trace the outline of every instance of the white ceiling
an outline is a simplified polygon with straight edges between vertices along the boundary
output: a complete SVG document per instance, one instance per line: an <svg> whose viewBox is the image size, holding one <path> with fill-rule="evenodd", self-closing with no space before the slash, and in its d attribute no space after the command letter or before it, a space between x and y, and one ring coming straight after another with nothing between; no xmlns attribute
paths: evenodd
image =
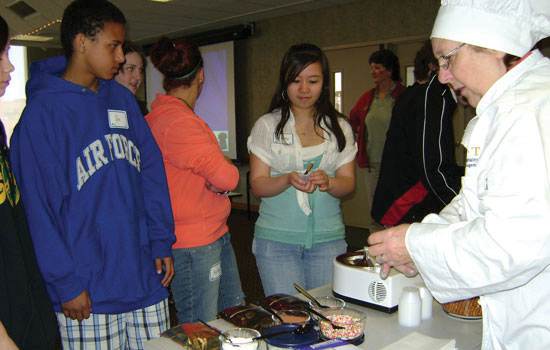
<svg viewBox="0 0 550 350"><path fill-rule="evenodd" d="M318 9L353 2L359 0L174 0L168 3L159 3L148 0L110 0L125 13L127 21L127 38L143 45L152 43L160 36L179 37L242 24L249 23L290 14ZM29 33L43 26L62 18L64 8L73 0L22 0L38 12L23 18L21 18L7 7L21 0L0 0L0 13L9 24L11 36ZM28 42L14 41L14 43L44 46L54 46L59 47L59 22L41 31L35 35L54 37L53 40L40 44Z"/></svg>

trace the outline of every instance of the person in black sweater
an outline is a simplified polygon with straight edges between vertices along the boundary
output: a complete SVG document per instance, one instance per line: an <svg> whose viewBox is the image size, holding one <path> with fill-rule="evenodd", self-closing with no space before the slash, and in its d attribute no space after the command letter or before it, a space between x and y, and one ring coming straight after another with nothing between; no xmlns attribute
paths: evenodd
<svg viewBox="0 0 550 350"><path fill-rule="evenodd" d="M420 222L428 213L437 213L457 195L461 186L461 178L465 170L456 164L455 155L454 133L452 119L456 106L456 101L449 87L440 83L437 78L438 63L432 52L431 42L427 40L415 57L415 75L416 83L399 96L392 111L392 117L383 152L380 174L374 197L371 214L377 222L386 226L393 226L403 223Z"/></svg>
<svg viewBox="0 0 550 350"><path fill-rule="evenodd" d="M0 221L1 225L0 234L0 349L46 349L50 350L54 347L58 334L57 325L52 306L44 285L36 260L35 255L17 185L9 163L9 157L4 126L0 121ZM10 74L14 69L7 54L9 48L8 27L4 19L0 16L0 45L2 49L0 63L0 96L3 96L10 79Z"/></svg>

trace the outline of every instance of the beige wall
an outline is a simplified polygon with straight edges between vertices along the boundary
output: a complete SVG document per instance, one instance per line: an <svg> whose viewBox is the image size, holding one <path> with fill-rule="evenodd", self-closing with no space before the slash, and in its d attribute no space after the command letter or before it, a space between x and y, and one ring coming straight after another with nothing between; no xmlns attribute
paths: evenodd
<svg viewBox="0 0 550 350"><path fill-rule="evenodd" d="M60 48L50 48L30 47L31 46L27 47L27 60L29 64L29 65L33 62L43 59L56 56L63 55L63 50Z"/></svg>
<svg viewBox="0 0 550 350"><path fill-rule="evenodd" d="M285 52L291 45L302 42L311 42L323 48L356 43L420 35L429 36L440 2L436 0L416 0L412 1L402 0L366 0L358 2L264 21L256 23L256 34L246 40L235 42L235 61L237 132L238 157L242 160L247 159L246 140L256 119L268 110L271 97L276 87L277 79L280 63Z"/></svg>

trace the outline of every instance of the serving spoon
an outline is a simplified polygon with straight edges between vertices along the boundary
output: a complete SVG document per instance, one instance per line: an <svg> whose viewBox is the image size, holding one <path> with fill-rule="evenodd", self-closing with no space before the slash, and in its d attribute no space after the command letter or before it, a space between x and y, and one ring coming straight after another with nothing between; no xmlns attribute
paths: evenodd
<svg viewBox="0 0 550 350"><path fill-rule="evenodd" d="M370 257L369 248L370 247L366 246L363 249L363 262L364 266L371 267L375 267L375 264Z"/></svg>
<svg viewBox="0 0 550 350"><path fill-rule="evenodd" d="M331 324L331 326L335 329L344 329L345 327L337 325L337 324L332 321L322 314L309 307L306 307L306 309L310 312L314 314L324 321L325 321Z"/></svg>
<svg viewBox="0 0 550 350"><path fill-rule="evenodd" d="M284 321L279 314L270 307L263 303L264 302L258 301L258 303L262 308L270 313L276 317L281 323L285 323Z"/></svg>
<svg viewBox="0 0 550 350"><path fill-rule="evenodd" d="M302 294L312 301L317 307L322 308L328 308L330 307L320 304L318 300L316 299L310 294L302 287L299 285L295 283L293 283L293 286Z"/></svg>

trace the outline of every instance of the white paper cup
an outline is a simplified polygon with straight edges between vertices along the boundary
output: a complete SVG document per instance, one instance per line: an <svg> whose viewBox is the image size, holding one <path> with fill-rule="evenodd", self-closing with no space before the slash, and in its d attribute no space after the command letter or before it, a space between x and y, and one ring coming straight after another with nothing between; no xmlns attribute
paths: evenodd
<svg viewBox="0 0 550 350"><path fill-rule="evenodd" d="M422 320L426 320L432 318L433 297L431 293L424 283L418 283L414 285L418 287L422 305L422 309L421 316Z"/></svg>
<svg viewBox="0 0 550 350"><path fill-rule="evenodd" d="M307 182L309 181L309 176L310 178L311 171L306 174L304 173L307 171L303 170L298 172L300 176L303 180Z"/></svg>
<svg viewBox="0 0 550 350"><path fill-rule="evenodd" d="M401 295L399 304L398 309L398 316L399 324L406 327L415 327L419 326L421 322L422 308L422 302L420 296L419 289L416 287L409 286L411 287L404 287Z"/></svg>

